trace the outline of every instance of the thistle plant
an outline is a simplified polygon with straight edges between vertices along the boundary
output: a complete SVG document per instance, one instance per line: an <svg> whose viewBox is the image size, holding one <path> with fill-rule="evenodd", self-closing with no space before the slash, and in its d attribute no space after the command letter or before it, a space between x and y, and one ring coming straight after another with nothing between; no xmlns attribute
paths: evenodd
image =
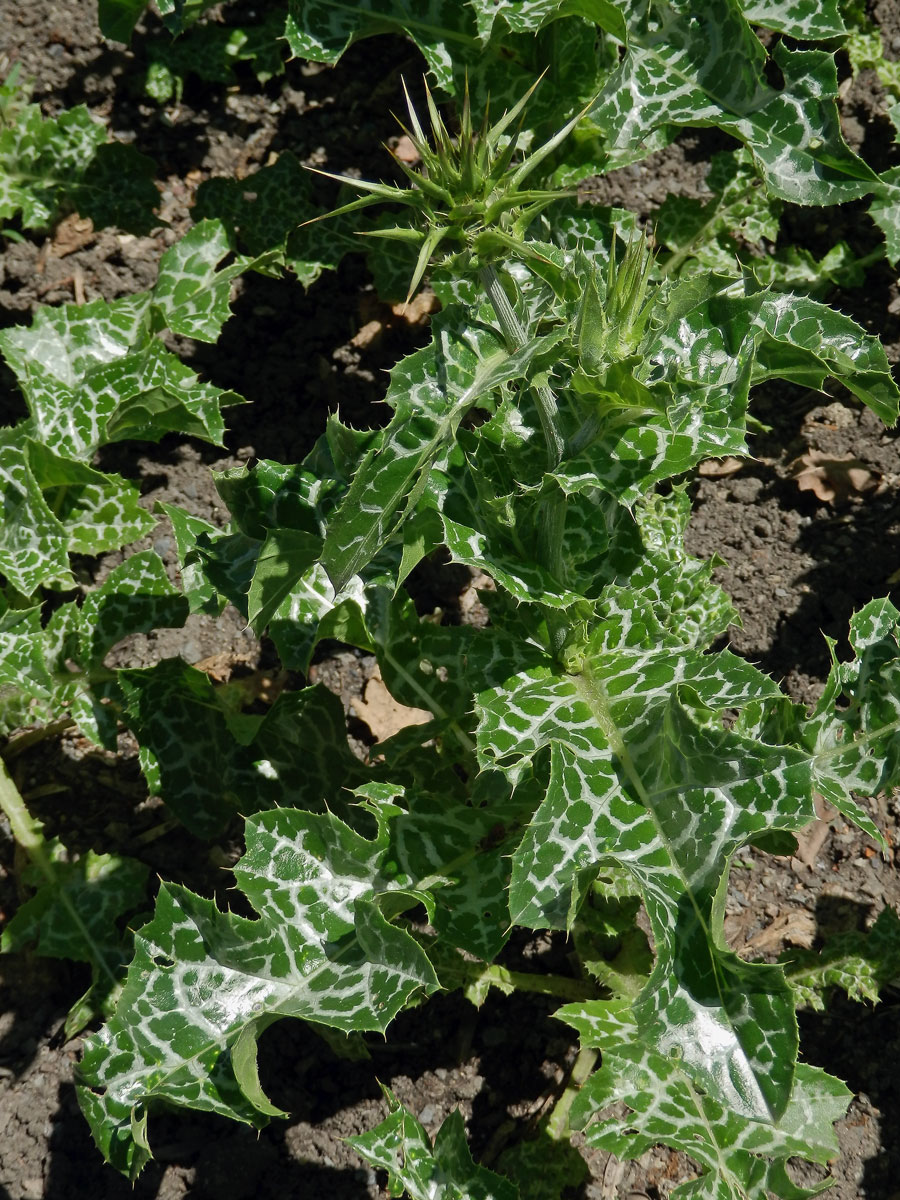
<svg viewBox="0 0 900 1200"><path fill-rule="evenodd" d="M458 137L451 137L425 80L424 86L431 136L429 140L404 83L410 127L398 122L418 153L421 165L418 171L394 154L395 161L410 183L406 188L317 172L367 193L327 215L335 216L377 204L398 204L410 210L410 223L367 232L371 236L402 241L418 247L418 256L409 286L408 300L419 286L430 263L438 261L464 272L493 264L499 257L529 253L524 234L540 210L567 194L557 189L525 189L523 183L569 135L584 113L578 113L540 147L516 161L528 103L540 79L492 126L486 110L478 129L473 124L468 86L464 92Z"/></svg>
<svg viewBox="0 0 900 1200"><path fill-rule="evenodd" d="M738 6L681 3L528 5L476 0L435 10L426 50L452 86L450 43L475 51L498 30L504 50L489 65L521 61L545 26L590 64L590 111L564 87L552 137L526 136L534 87L519 91L500 120L475 122L465 88L456 138L426 91L428 136L411 103L407 131L422 160L405 188L346 180L364 193L339 213L389 203L410 218L377 233L415 247L410 294L428 273L442 303L428 344L394 365L385 399L393 414L384 429L349 429L334 415L302 464L262 461L216 477L230 527L221 529L168 505L182 562L182 597L153 556L133 556L81 604L63 605L45 629L38 599L0 613L6 702L45 716L61 702L86 734L111 745L121 719L136 737L147 784L198 837L215 836L244 814L245 853L233 870L245 911L232 913L180 886L163 884L108 1023L86 1040L78 1098L105 1158L134 1178L151 1155L150 1117L159 1104L192 1107L258 1126L280 1112L265 1095L256 1062L257 1039L278 1018L297 1017L329 1035L385 1032L396 1013L458 986L478 1005L490 988L529 990L568 1002L556 1014L579 1033L583 1052L533 1141L509 1149L489 1168L472 1163L458 1113L431 1139L390 1094L388 1120L353 1142L399 1196L476 1195L554 1200L577 1179L562 1145L569 1130L624 1158L660 1142L687 1153L701 1173L679 1194L709 1200L811 1196L786 1173L792 1155L827 1163L849 1094L840 1082L798 1060L797 1008L835 984L869 998L898 968L899 926L886 920L850 953L777 965L747 960L725 942L724 910L732 861L752 846L788 853L821 796L878 841L882 836L859 798L900 784L900 615L888 601L873 601L851 619L851 661L834 660L821 702L807 713L753 665L716 646L737 616L705 564L685 551L689 473L704 459L747 453L750 387L775 378L818 389L834 378L888 424L897 419L899 393L878 340L813 298L769 291L748 273L662 271L627 212L579 207L541 174L570 179L638 159L679 123L717 124L745 141L768 195L813 203L896 192L892 178L877 180L840 141L826 52L773 49L785 86L775 93L762 73L766 52ZM242 270L288 261L291 219L275 202L301 172L285 158L258 173L274 243L220 268L235 228L253 223L244 187L207 192L231 204L231 224L201 224L170 251L152 294L55 313L0 339L27 396L31 417L8 436L8 502L20 514L23 488L53 535L26 561L11 538L1 565L23 597L68 578L68 552L90 506L121 486L85 466L102 442L179 428L220 441L222 394L192 378L156 343L160 328L213 340L228 314L229 281ZM228 600L272 643L287 670L306 674L320 642L337 640L373 655L394 699L429 716L380 744L367 763L350 754L341 703L320 686L283 691L266 711L243 712L204 675L176 658L145 669L105 669L105 653L130 628L220 611ZM437 548L492 581L485 628L443 625L420 615L406 585L414 567ZM348 41L410 19L406 6L384 5L355 25L351 11L291 5L285 33L293 51L334 61ZM507 970L498 959L514 927L569 933L578 967L567 976ZM45 851L46 892L13 932L24 941L48 913L110 866L93 861L75 878L62 877ZM840 35L828 13L788 14L778 5L778 29L802 40ZM438 20L463 23L438 54ZM76 513L55 504L78 483L82 502ZM19 836L39 841L22 817Z"/></svg>

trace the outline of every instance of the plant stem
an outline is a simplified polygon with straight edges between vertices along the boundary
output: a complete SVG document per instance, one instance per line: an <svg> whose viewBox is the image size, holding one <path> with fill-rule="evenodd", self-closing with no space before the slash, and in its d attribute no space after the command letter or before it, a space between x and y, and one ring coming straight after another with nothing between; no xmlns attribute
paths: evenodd
<svg viewBox="0 0 900 1200"><path fill-rule="evenodd" d="M53 862L48 854L41 824L30 814L18 788L8 770L5 761L0 756L0 809L8 818L14 839L56 892L59 899L75 926L83 936L87 945L93 945L93 940L78 911L64 889L59 887L58 875ZM117 983L116 975L102 954L96 954L97 965L113 984Z"/></svg>
<svg viewBox="0 0 900 1200"><path fill-rule="evenodd" d="M573 1103L579 1091L594 1069L599 1055L599 1049L582 1047L573 1065L565 1088L555 1106L547 1119L545 1127L547 1133L553 1140L559 1140L567 1136L569 1128L569 1114Z"/></svg>
<svg viewBox="0 0 900 1200"><path fill-rule="evenodd" d="M26 852L31 860L50 881L55 879L53 867L44 850L45 843L40 823L31 816L4 760L0 757L0 807L9 820L13 838Z"/></svg>
<svg viewBox="0 0 900 1200"><path fill-rule="evenodd" d="M542 497L539 508L537 547L539 560L556 580L563 582L565 576L562 552L566 511L566 498L557 487ZM508 348L511 352L524 346L528 336L503 287L495 266L485 266L479 271L482 284L493 308ZM554 392L546 385L533 385L530 390L535 399L547 447L548 466L551 471L560 463L566 448L558 426L558 409ZM563 648L568 628L561 614L545 605L545 609L551 652L558 656Z"/></svg>
<svg viewBox="0 0 900 1200"><path fill-rule="evenodd" d="M484 983L496 986L507 992L513 990L553 996L570 1001L581 1001L596 998L600 994L595 986L588 981L557 975L543 975L511 970L497 964L488 965L477 962L470 962L460 959L460 973L467 983Z"/></svg>

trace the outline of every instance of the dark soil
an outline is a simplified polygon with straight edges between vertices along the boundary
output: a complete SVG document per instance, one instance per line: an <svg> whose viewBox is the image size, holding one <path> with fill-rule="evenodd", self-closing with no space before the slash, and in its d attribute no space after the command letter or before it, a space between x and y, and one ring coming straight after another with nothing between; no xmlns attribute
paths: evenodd
<svg viewBox="0 0 900 1200"><path fill-rule="evenodd" d="M293 1196L358 1200L386 1197L383 1183L341 1139L371 1128L386 1112L377 1081L388 1084L432 1133L456 1106L469 1120L474 1152L493 1160L503 1149L510 1118L524 1126L552 1094L574 1056L573 1038L542 1000L492 996L480 1012L453 994L399 1017L386 1044L371 1037L366 1061L347 1061L301 1023L282 1021L262 1038L261 1071L267 1094L293 1115L258 1134L215 1118L183 1112L155 1115L151 1129L155 1158L134 1188L101 1162L77 1108L72 1081L80 1043L60 1040L65 1013L88 982L80 966L13 955L0 962L0 1200L63 1200L70 1197L223 1200ZM290 63L286 78L260 87L248 73L238 90L188 84L180 104L161 107L142 96L144 34L128 49L101 41L92 0L36 0L29 5L0 0L0 68L20 60L47 114L83 101L121 137L157 159L162 184L160 229L149 238L69 226L65 237L36 235L0 254L0 326L28 320L35 305L128 294L153 284L160 254L190 224L190 205L198 183L212 175L248 175L282 148L334 170L384 176L383 142L396 132L389 112L400 110L399 74L418 77L422 67L409 45L384 38L355 47L334 71ZM842 646L850 613L874 596L889 595L900 572L900 473L896 437L845 395L807 393L784 385L756 397L754 414L772 430L754 439L753 458L728 474L698 476L691 551L724 560L717 574L743 616L731 645L779 678L795 700L815 701L829 665L825 634ZM296 461L309 447L330 407L357 425L375 422L386 369L426 335L378 304L361 259L350 259L304 294L291 280L243 279L222 345L181 348L201 373L247 397L252 405L231 411L227 451L180 439L104 452L104 466L141 481L145 505L172 501L211 521L227 520L209 474L256 456ZM146 799L132 743L124 737L118 754L100 754L69 730L32 747L11 764L37 815L73 846L137 853L161 875L207 891L239 853L238 840L198 843L166 825L164 812ZM826 811L789 860L755 853L733 872L725 929L734 948L773 954L842 929L867 927L886 904L900 908L900 883L892 854L884 859L859 833ZM897 1200L900 1175L900 1004L894 991L876 1009L837 1001L826 1016L802 1015L802 1054L845 1080L858 1096L839 1128L842 1151L833 1200ZM118 651L119 664L146 665L177 653L220 678L276 669L271 651L229 610L220 621L193 616L185 628L132 639ZM628 204L647 219L669 191L702 196L711 137L689 135L652 160L607 177L599 186L603 201ZM666 1196L687 1170L680 1156L659 1149L626 1166L585 1150L592 1177L580 1194L587 1200ZM886 134L880 84L867 72L847 89L843 109L848 137L881 168L900 159ZM885 263L871 269L865 289L831 298L900 355L900 302L895 275ZM860 459L875 487L827 502L798 487L790 466L810 450ZM862 207L852 205L818 214L787 213L788 236L820 252L842 237L863 254L878 240ZM351 706L371 673L371 661L342 649L317 664L317 674ZM17 861L8 834L0 845L0 907L9 916L20 902ZM452 609L465 589L465 576L437 573L420 602ZM566 949L554 939L531 939L510 946L510 957L558 963ZM900 801L880 796L872 813L893 847L900 828ZM893 0L881 0L873 7L888 46L900 47L900 16ZM176 573L172 533L163 522L147 541ZM0 373L0 406L8 423L22 412L9 375ZM84 561L85 578L100 580L121 558Z"/></svg>

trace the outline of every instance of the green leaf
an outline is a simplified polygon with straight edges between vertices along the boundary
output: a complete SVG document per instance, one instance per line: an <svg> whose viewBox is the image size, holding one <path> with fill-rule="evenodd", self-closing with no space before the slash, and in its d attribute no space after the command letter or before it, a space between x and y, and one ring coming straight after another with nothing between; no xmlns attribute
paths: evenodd
<svg viewBox="0 0 900 1200"><path fill-rule="evenodd" d="M428 709L438 718L459 720L471 713L472 695L512 677L527 663L546 663L545 655L538 647L525 644L509 631L437 624L432 620L418 618L413 602L407 597L392 598L388 588L373 586L366 590L365 612L370 641L377 656L383 679L395 697L404 705Z"/></svg>
<svg viewBox="0 0 900 1200"><path fill-rule="evenodd" d="M37 609L6 613L0 623L0 682L10 723L53 719L67 707L87 737L110 748L116 747L116 706L122 703L114 678L103 662L109 650L126 636L168 626L182 626L187 615L187 603L168 579L162 561L151 550L131 556L111 572L102 585L89 593L81 607L75 601L57 608L43 629Z"/></svg>
<svg viewBox="0 0 900 1200"><path fill-rule="evenodd" d="M167 627L176 628L184 625L188 610L185 599L168 578L164 564L154 551L144 551L130 556L110 572L103 584L88 593L80 612L82 659L87 664L101 663L110 650L119 642L130 635Z"/></svg>
<svg viewBox="0 0 900 1200"><path fill-rule="evenodd" d="M849 318L809 297L767 296L761 303L756 322L764 333L758 345L754 379L780 377L821 390L828 377L839 380L889 426L897 420L900 390L894 380L880 339L866 333Z"/></svg>
<svg viewBox="0 0 900 1200"><path fill-rule="evenodd" d="M298 582L315 563L322 548L322 541L318 536L294 529L269 529L259 556L248 595L248 621L257 632L262 632L287 596L292 592Z"/></svg>
<svg viewBox="0 0 900 1200"><path fill-rule="evenodd" d="M145 670L121 670L117 678L125 699L125 719L140 741L140 761L152 792L161 796L184 825L199 837L216 836L234 816L277 805L307 806L321 809L327 797L356 782L362 767L349 751L341 702L321 687L294 693L282 693L264 718L245 716L240 710L244 698L239 685L216 689L204 673L172 658ZM339 798L332 803L340 809L344 802ZM216 772L210 772L209 763L216 762Z"/></svg>
<svg viewBox="0 0 900 1200"><path fill-rule="evenodd" d="M160 199L156 184L157 166L155 161L137 150L134 146L118 142L111 142L99 146L78 182L69 192L71 204L84 217L89 217L97 229L116 226L136 234L148 234L156 227L166 224L155 215Z"/></svg>
<svg viewBox="0 0 900 1200"><path fill-rule="evenodd" d="M167 29L174 35L182 34L194 24L202 15L205 11L213 6L214 0L158 0L157 6Z"/></svg>
<svg viewBox="0 0 900 1200"><path fill-rule="evenodd" d="M809 774L798 751L738 739L715 720L713 712L776 693L773 683L729 654L707 656L686 648L677 636L666 636L627 592L615 597L621 609L596 628L573 676L525 671L517 684L480 697L479 751L483 762L499 765L513 780L544 746L550 747L550 780L547 793L514 857L510 902L513 920L534 927L565 927L570 919L570 894L579 870L613 862L629 870L641 890L656 940L657 964L636 1008L643 1032L664 1052L679 1046L685 1065L709 1092L737 1111L760 1121L783 1112L790 1091L797 1036L790 993L778 969L744 963L725 949L720 908L730 854L763 828L801 828L813 811Z"/></svg>
<svg viewBox="0 0 900 1200"><path fill-rule="evenodd" d="M520 674L518 685L484 693L480 700L479 752L484 763L495 764L515 782L544 746L551 752L547 793L515 855L510 896L513 919L537 927L565 927L572 919L572 901L581 873L608 863L628 870L641 890L656 940L656 966L634 1009L644 1039L662 1053L679 1052L681 1066L709 1096L754 1120L778 1119L789 1095L795 1030L792 1001L776 968L743 962L725 949L722 910L730 858L740 846L771 830L797 830L811 817L813 792L819 792L876 839L880 834L852 794L875 794L900 780L898 612L886 601L873 602L853 619L850 632L857 658L834 666L823 698L812 717L778 697L770 682L744 663L685 649L680 630L670 639L653 625L634 593L610 591L608 604L618 606L574 658L572 676L537 670ZM745 710L729 730L716 716L723 705Z"/></svg>
<svg viewBox="0 0 900 1200"><path fill-rule="evenodd" d="M57 214L69 191L75 189L86 166L106 139L104 128L92 119L85 105L63 111L56 119L43 119L39 106L25 103L27 95L23 88L21 97L13 100L13 122L0 124L0 220L20 214L24 228L38 228L48 225ZM4 99L10 100L10 85L3 87Z"/></svg>
<svg viewBox="0 0 900 1200"><path fill-rule="evenodd" d="M346 789L354 788L367 771L352 753L347 742L345 715L340 699L321 684L294 692L283 692L260 723L244 751L252 763L252 780L248 780L248 795L245 805L288 806L320 812L330 810L345 820L352 821L352 803Z"/></svg>
<svg viewBox="0 0 900 1200"><path fill-rule="evenodd" d="M407 812L379 797L377 811L391 819L391 857L400 872L414 881L431 880L434 891L429 918L445 945L456 947L489 962L500 952L511 932L508 901L510 871L509 856L538 799L533 789L522 788L514 795L505 781L494 776L482 782L477 805L454 797L445 781L438 778L433 757L424 779L405 794ZM391 767L389 777L398 775L392 741L381 744ZM362 797L370 796L370 785L356 790Z"/></svg>
<svg viewBox="0 0 900 1200"><path fill-rule="evenodd" d="M320 640L332 639L363 649L373 649L364 616L365 602L361 580L352 581L339 602L335 603L337 594L321 565L317 564L303 574L272 616L269 625L269 632L285 667L307 673L316 646Z"/></svg>
<svg viewBox="0 0 900 1200"><path fill-rule="evenodd" d="M423 1127L410 1111L401 1105L388 1089L383 1089L391 1111L387 1119L369 1133L348 1138L348 1142L375 1168L386 1171L391 1195L407 1194L413 1200L481 1200L517 1200L519 1193L512 1182L475 1163L467 1145L463 1118L457 1109L445 1120L432 1143Z"/></svg>
<svg viewBox="0 0 900 1200"><path fill-rule="evenodd" d="M28 869L25 880L37 889L7 923L0 938L0 951L11 954L30 948L42 956L85 961L92 966L92 985L67 1019L66 1034L71 1038L99 1013L109 1017L130 948L130 937L122 932L120 919L134 913L145 902L149 868L133 859L89 851L74 859L67 857L64 847L55 841L44 846L54 873L52 883L33 867Z"/></svg>
<svg viewBox="0 0 900 1200"><path fill-rule="evenodd" d="M881 256L880 251L858 258L846 242L838 242L818 261L812 253L803 248L788 246L768 256L745 256L742 261L761 285L783 291L804 292L820 300L836 288L857 288L864 284L867 265Z"/></svg>
<svg viewBox="0 0 900 1200"><path fill-rule="evenodd" d="M471 6L474 11L480 38L485 41L496 35L495 22L500 19L511 31L522 34L535 34L552 22L568 15L579 15L595 22L611 32L621 40L625 39L625 24L620 11L611 0L562 0L528 0L524 3L507 0L474 0Z"/></svg>
<svg viewBox="0 0 900 1200"><path fill-rule="evenodd" d="M228 234L221 221L205 220L195 225L166 251L161 260L157 282L151 294L151 302L164 326L179 334L208 342L216 342L230 314L229 303L232 280L251 266L251 259L239 258L221 270L218 265L231 251Z"/></svg>
<svg viewBox="0 0 900 1200"><path fill-rule="evenodd" d="M837 934L829 938L820 952L796 949L783 953L779 959L785 967L787 980L794 990L798 1004L809 1007L816 1011L824 1011L827 998L833 988L841 988L853 1001L877 1003L882 989L900 979L900 918L891 908L885 908L879 914L871 928L866 931L855 930Z"/></svg>
<svg viewBox="0 0 900 1200"><path fill-rule="evenodd" d="M225 601L204 574L199 556L193 552L201 534L211 535L213 539L221 532L217 527L188 513L174 505L160 504L159 508L170 520L175 538L181 574L182 587L191 612L204 612L218 616L224 607Z"/></svg>
<svg viewBox="0 0 900 1200"><path fill-rule="evenodd" d="M374 557L389 536L403 509L412 507L416 483L453 436L463 416L483 397L505 380L524 374L533 355L533 346L514 356L501 348L499 336L487 328L466 326L459 311L447 310L435 319L433 344L403 360L391 373L391 384L386 399L396 412L377 448L368 452L342 504L328 524L322 562L338 592Z"/></svg>
<svg viewBox="0 0 900 1200"><path fill-rule="evenodd" d="M215 340L228 313L227 303L232 278L250 262L244 259L219 272L215 265L228 251L227 235L218 223L204 222L168 251L162 261L155 290L108 303L100 299L85 305L39 310L30 328L12 328L0 333L0 347L22 388L32 417L22 429L58 455L88 461L102 444L131 438L157 440L167 432L180 431L220 444L225 429L219 406L236 401L238 397L202 382L152 335L162 321L181 334Z"/></svg>
<svg viewBox="0 0 900 1200"><path fill-rule="evenodd" d="M226 713L207 675L173 658L145 670L121 670L117 678L125 699L125 719L140 740L140 761L152 793L161 795L175 814L192 833L207 838L219 833L239 811L240 800L234 789L234 744ZM209 769L212 762L217 764L215 773Z"/></svg>
<svg viewBox="0 0 900 1200"><path fill-rule="evenodd" d="M900 167L893 167L884 172L880 177L880 185L874 189L874 195L869 211L870 215L885 235L885 253L894 267L900 259ZM895 114L900 116L900 105L895 108ZM900 123L895 123L900 130Z"/></svg>
<svg viewBox="0 0 900 1200"><path fill-rule="evenodd" d="M640 1028L626 1002L591 1001L562 1007L556 1015L578 1030L584 1045L602 1050L602 1067L591 1076L573 1103L571 1118L576 1129L584 1127L587 1144L608 1151L623 1159L633 1159L659 1143L687 1153L702 1169L699 1179L676 1188L672 1197L695 1200L766 1200L774 1194L787 1200L802 1200L828 1187L830 1180L806 1190L793 1183L784 1167L788 1158L797 1157L824 1164L836 1156L839 1148L832 1124L844 1114L851 1095L844 1085L817 1068L799 1065L788 1105L776 1123L763 1123L722 1104L697 1084L678 1056L661 1054L642 1038ZM611 1103L623 1100L630 1110L624 1116L600 1117Z"/></svg>
<svg viewBox="0 0 900 1200"><path fill-rule="evenodd" d="M166 103L175 93L180 97L185 79L192 74L207 83L235 84L237 63L248 63L259 81L264 82L284 71L284 57L281 36L284 26L284 11L276 6L273 12L266 13L260 20L235 23L235 13L227 23L209 21L193 25L174 40L156 39L147 43L148 66L145 86L148 93L160 103ZM183 13L185 5L179 5Z"/></svg>
<svg viewBox="0 0 900 1200"><path fill-rule="evenodd" d="M723 273L731 273L742 245L756 243L764 239L774 243L778 237L781 203L768 195L752 165L748 152L743 149L735 152L721 152L713 154L706 184L716 194L707 202L669 193L658 210L655 231L657 241L673 253L661 262L665 275L673 275L686 260L705 268Z"/></svg>
<svg viewBox="0 0 900 1200"><path fill-rule="evenodd" d="M103 474L81 463L60 457L39 442L29 440L27 444L29 464L45 500L67 536L69 553L95 554L114 549L140 538L155 528L156 520L138 504L139 490L117 475Z"/></svg>
<svg viewBox="0 0 900 1200"><path fill-rule="evenodd" d="M834 57L823 51L789 51L782 42L774 44L771 57L784 77L784 87L774 90L763 75L767 55L735 0L712 0L699 10L688 0L667 4L652 0L648 6L634 6L629 14L626 55L602 88L580 136L584 149L579 158L577 150L556 177L565 184L598 169L609 170L639 159L670 141L675 127L713 124L739 138L750 150L771 195L800 204L837 204L870 193L877 178L843 141L836 105L837 85ZM605 157L600 162L586 138L591 127L603 138Z"/></svg>
<svg viewBox="0 0 900 1200"><path fill-rule="evenodd" d="M740 295L726 279L715 277L680 282L667 296L666 322L640 348L652 373L713 389L718 381L735 379L746 365L751 362L753 383L769 378L783 378L820 390L828 377L838 379L888 424L896 420L900 396L881 344L848 317L808 297L774 294L761 291ZM676 328L681 339L680 350L670 353Z"/></svg>
<svg viewBox="0 0 900 1200"><path fill-rule="evenodd" d="M287 466L264 459L251 469L238 468L216 476L217 490L232 514L235 533L225 534L210 527L196 530L192 547L185 546L183 565L188 574L195 603L209 605L212 612L226 596L248 619L268 625L285 667L306 671L317 640L329 636L363 646L370 644L360 617L361 591L335 605L336 594L322 566L314 561L320 547L319 534L343 485L330 475L338 474L329 451L320 476L303 466ZM360 449L371 441L371 435L361 435Z"/></svg>
<svg viewBox="0 0 900 1200"><path fill-rule="evenodd" d="M590 1171L583 1157L575 1147L565 1140L556 1139L543 1130L536 1139L519 1142L503 1151L497 1162L503 1173L515 1183L521 1200L547 1200L568 1194L585 1184L590 1177Z"/></svg>
<svg viewBox="0 0 900 1200"><path fill-rule="evenodd" d="M873 600L851 618L849 638L856 657L845 663L838 662L833 643L828 641L833 663L822 696L811 718L801 728L802 741L814 756L816 788L846 816L883 844L883 836L853 795L872 796L900 779L900 612L887 600Z"/></svg>
<svg viewBox="0 0 900 1200"><path fill-rule="evenodd" d="M231 1052L231 1063L239 1088L257 1111L268 1117L289 1117L289 1113L279 1109L270 1102L262 1090L258 1072L257 1051L257 1039L265 1022L247 1024L238 1036ZM149 1142L142 1149L149 1151Z"/></svg>
<svg viewBox="0 0 900 1200"><path fill-rule="evenodd" d="M111 978L116 973L104 963L118 965L121 960L121 934L117 924L120 917L137 909L144 901L149 868L135 860L89 851L77 858L67 860L65 848L55 842L47 847L55 867L56 885L41 882L35 895L23 904L4 928L0 948L4 953L18 952L29 946L42 956L98 963ZM34 884L40 881L34 869L29 869L28 882Z"/></svg>
<svg viewBox="0 0 900 1200"><path fill-rule="evenodd" d="M85 104L63 111L57 118L44 118L38 105L28 104L29 85L19 85L14 70L0 87L0 220L20 214L24 228L45 228L66 209L78 209L82 215L91 217L97 227L113 223L137 233L147 233L154 223L153 211L160 199L154 183L156 164L133 147L114 142L107 144L104 127L93 119Z"/></svg>
<svg viewBox="0 0 900 1200"><path fill-rule="evenodd" d="M188 554L189 565L196 565L203 579L213 588L216 595L231 602L243 616L247 617L247 597L259 554L260 542L243 534L225 534L218 530L214 533L200 532L193 549Z"/></svg>
<svg viewBox="0 0 900 1200"><path fill-rule="evenodd" d="M25 596L30 596L40 585L53 584L71 586L73 582L68 563L69 539L61 523L50 510L31 469L26 445L18 445L8 431L4 431L0 441L0 506L4 518L0 522L0 570L11 585Z"/></svg>
<svg viewBox="0 0 900 1200"><path fill-rule="evenodd" d="M40 719L42 702L53 693L53 680L45 662L40 610L38 606L26 609L8 609L0 601L0 712L0 731L7 733L17 727Z"/></svg>
<svg viewBox="0 0 900 1200"><path fill-rule="evenodd" d="M98 17L101 31L106 38L125 43L129 42L135 26L147 6L147 0L98 0Z"/></svg>
<svg viewBox="0 0 900 1200"><path fill-rule="evenodd" d="M289 0L285 35L293 56L334 65L354 41L382 33L405 33L411 37L425 58L438 86L452 92L454 88L452 62L461 47L480 49L473 20L466 8L448 0L428 0L414 5L407 0L359 0L355 3L339 4L331 0L317 0L302 3L298 0Z"/></svg>
<svg viewBox="0 0 900 1200"><path fill-rule="evenodd" d="M293 528L316 534L334 503L335 481L322 471L321 476L303 465L285 465L269 460L260 460L252 468L240 467L215 475L217 491L232 515L236 529L254 539L264 541L269 531L282 528Z"/></svg>
<svg viewBox="0 0 900 1200"><path fill-rule="evenodd" d="M253 1104L260 1096L242 1058L261 1023L284 1015L305 1018L337 1030L383 1030L403 1007L440 986L427 958L409 934L385 921L375 901L377 893L393 886L382 870L387 840L366 841L333 816L283 810L261 814L247 823L246 853L234 869L238 883L259 916L252 920L225 912L183 888L162 885L153 921L135 934L136 951L114 1019L90 1040L80 1067L79 1098L100 1149L109 1161L134 1179L148 1158L148 1151L133 1139L132 1118L160 1101L187 1105L260 1126L268 1117ZM240 1080L231 1058L242 1036L238 1051ZM250 1082L250 1096L240 1086Z"/></svg>
<svg viewBox="0 0 900 1200"><path fill-rule="evenodd" d="M218 177L204 182L198 190L194 213L197 218L218 218L251 254L260 256L274 250L305 287L310 287L324 269L334 269L347 252L360 252L359 240L352 236L353 222L339 218L325 223L314 220L325 213L311 202L310 173L304 169L294 155L284 152L270 165L241 180Z"/></svg>
<svg viewBox="0 0 900 1200"><path fill-rule="evenodd" d="M847 31L841 16L839 0L821 0L814 6L793 0L741 0L741 6L747 20L764 28L778 31L800 40L825 40L846 35Z"/></svg>

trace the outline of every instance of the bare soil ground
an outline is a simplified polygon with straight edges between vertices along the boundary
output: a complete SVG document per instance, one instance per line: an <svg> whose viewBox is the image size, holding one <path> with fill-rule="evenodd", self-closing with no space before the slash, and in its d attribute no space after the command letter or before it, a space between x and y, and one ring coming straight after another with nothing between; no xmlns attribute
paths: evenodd
<svg viewBox="0 0 900 1200"><path fill-rule="evenodd" d="M87 982L79 967L18 955L0 961L0 1199L242 1200L246 1197L375 1200L388 1193L341 1138L373 1127L385 1112L377 1081L388 1083L432 1133L456 1106L469 1118L475 1153L498 1154L509 1118L523 1122L540 1108L573 1058L573 1040L542 1000L492 997L479 1012L455 995L398 1018L386 1044L370 1038L368 1061L342 1061L306 1026L284 1020L265 1034L260 1052L264 1087L275 1104L293 1114L260 1134L197 1114L158 1114L150 1129L156 1158L134 1188L102 1164L76 1106L72 1078L80 1044L60 1041L65 1012ZM152 284L160 254L188 224L197 183L213 175L248 175L279 150L375 178L385 172L381 143L396 133L389 114L400 109L399 75L418 76L422 67L411 47L386 38L364 43L331 71L290 63L286 78L261 87L247 74L238 90L188 84L180 104L162 107L143 96L145 37L140 32L130 48L104 43L97 32L94 0L0 2L0 65L21 61L47 114L84 101L116 134L157 159L162 187L159 230L145 239L75 223L6 247L0 258L0 326L28 320L36 305L127 294ZM754 458L731 473L699 476L689 542L695 554L721 556L719 576L743 615L732 646L776 675L795 699L814 701L828 667L826 634L843 647L848 616L871 597L891 594L900 566L900 464L895 436L841 393L826 397L783 385L757 396L754 412L772 431L754 439ZM141 482L145 506L172 501L212 521L226 521L209 473L258 456L297 462L317 434L330 407L355 424L377 421L385 369L426 335L378 304L361 260L351 259L304 294L293 281L244 279L220 347L181 347L207 377L246 396L252 404L231 412L227 453L179 439L106 451L105 465ZM727 928L732 946L759 954L812 943L839 929L867 927L885 905L900 907L900 880L892 853L885 859L859 833L825 812L789 861L756 852L732 873ZM18 779L42 819L74 847L135 853L161 875L208 891L240 849L237 841L208 845L175 830L149 840L163 816L147 799L128 738L117 755L101 755L67 732L15 760ZM801 1015L804 1058L837 1074L858 1094L841 1128L834 1200L897 1200L900 1175L900 1003L895 991L875 1009L838 1000L826 1016ZM249 635L235 613L216 621L197 615L184 628L133 639L120 650L121 662L140 667L177 653L220 678L276 669L271 648ZM603 180L603 200L626 204L649 217L668 191L702 196L710 143L692 134L655 158ZM580 1193L586 1200L666 1196L687 1170L679 1156L661 1149L626 1167L586 1151L592 1177ZM885 263L870 270L865 288L831 298L900 355L900 301L895 274ZM885 130L878 80L867 72L843 96L846 134L880 169L900 159ZM798 487L790 465L810 451L858 458L876 487L828 501ZM863 254L878 238L859 205L815 214L788 213L787 231L799 243L824 250L841 236ZM345 650L325 655L315 670L351 707L371 674L371 661ZM0 831L0 909L9 917L22 899L12 841ZM510 962L559 963L566 949L557 939L521 939L509 949ZM452 608L466 584L460 573L435 571L433 604ZM894 847L900 835L900 800L879 796L873 814ZM889 47L900 48L900 13L891 0L873 6ZM15 421L22 406L8 374L0 374L3 422ZM163 522L148 541L175 571L174 538ZM87 578L99 580L120 559L113 555L83 563Z"/></svg>

